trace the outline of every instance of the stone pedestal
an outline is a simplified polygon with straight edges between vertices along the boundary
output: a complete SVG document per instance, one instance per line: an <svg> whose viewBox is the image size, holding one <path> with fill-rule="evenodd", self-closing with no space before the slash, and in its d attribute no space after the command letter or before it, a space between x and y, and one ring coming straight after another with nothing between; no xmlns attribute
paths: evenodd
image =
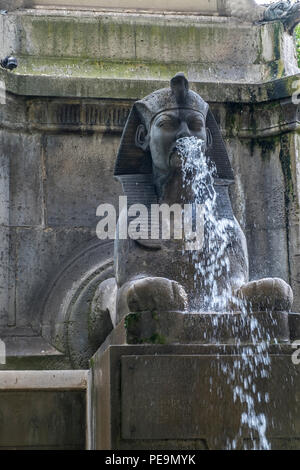
<svg viewBox="0 0 300 470"><path fill-rule="evenodd" d="M84 450L86 446L86 394L88 375L88 371L58 371L54 370L50 371L0 371L0 450Z"/></svg>
<svg viewBox="0 0 300 470"><path fill-rule="evenodd" d="M271 364L266 367L262 364L260 352L246 340L242 345L229 344L235 340L227 338L226 344L152 344L149 337L143 345L142 335L134 336L132 325L144 333L148 328L131 315L116 328L91 361L90 408L90 449L129 449L170 449L174 450L201 449L224 449L228 448L247 449L259 448L263 446L262 438L251 424L251 417L262 421L266 420L266 436L271 449L300 449L300 366L293 364L292 357L294 350L289 341L281 342L271 339L267 352ZM153 343L163 342L162 333L167 331L162 322L152 337ZM181 343L187 340L189 329L181 324ZM239 389L244 390L245 402L234 396L234 391ZM195 319L193 315L186 315L183 320L190 326ZM252 385L247 388L251 366ZM249 424L242 424L243 412ZM265 378L263 372L264 366L268 370ZM127 344L130 342L139 342L139 344Z"/></svg>

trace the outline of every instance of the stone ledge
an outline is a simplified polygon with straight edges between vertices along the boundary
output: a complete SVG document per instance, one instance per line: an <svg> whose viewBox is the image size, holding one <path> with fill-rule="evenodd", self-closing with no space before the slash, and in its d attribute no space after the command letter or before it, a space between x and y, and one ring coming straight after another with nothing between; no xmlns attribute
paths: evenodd
<svg viewBox="0 0 300 470"><path fill-rule="evenodd" d="M87 386L88 370L70 370L58 371L0 371L0 390L59 390L86 390Z"/></svg>
<svg viewBox="0 0 300 470"><path fill-rule="evenodd" d="M218 313L210 312L192 313L170 312L142 312L127 315L117 326L115 333L118 339L123 339L123 344L237 344L237 340L242 343L252 343L252 337L257 335L257 332L250 332L250 325L245 318L240 312L230 313ZM266 335L271 343L288 342L290 338L288 316L288 312L254 312L248 317L257 321L261 330L261 340L267 340Z"/></svg>
<svg viewBox="0 0 300 470"><path fill-rule="evenodd" d="M157 89L167 87L169 83L170 74L166 79L149 79L104 78L100 76L96 78L31 75L21 75L0 70L0 80L5 81L6 91L16 95L27 96L82 98L86 98L130 100L138 100ZM295 91L295 85L300 81L300 73L280 79L274 80L264 83L247 84L243 83L208 82L190 81L191 88L202 96L204 100L213 103L261 103L276 100L290 98Z"/></svg>
<svg viewBox="0 0 300 470"><path fill-rule="evenodd" d="M106 1L96 0L11 0L8 8L10 11L14 9L21 8L50 9L60 9L65 10L67 9L88 11L89 10L96 11L100 10L109 11L119 11L123 12L134 11L138 12L143 11L150 13L163 12L169 12L181 14L211 15L228 16L240 16L249 18L250 14L253 21L261 19L265 8L257 4L255 5L253 0L244 0L244 12L236 8L235 0L189 0L184 3L178 0L165 0L163 3L159 0L152 0L151 5L145 0L111 0L109 6ZM6 6L3 1L0 1L1 8Z"/></svg>
<svg viewBox="0 0 300 470"><path fill-rule="evenodd" d="M242 22L236 18L169 15L159 15L77 12L40 12L36 10L26 10L0 16L0 24L4 34L0 41L0 48L4 54L15 54L19 60L18 73L58 75L67 74L93 78L98 74L110 78L120 77L135 79L148 76L159 79L175 72L182 71L189 72L189 79L209 81L257 82L290 75L297 72L297 65L293 38L285 32L280 22L275 22L268 24L253 24L249 22Z"/></svg>
<svg viewBox="0 0 300 470"><path fill-rule="evenodd" d="M118 134L122 132L134 100L123 100L72 98L57 98L29 97L24 99L15 95L8 93L6 97L6 106L0 107L1 121L1 128L13 130L34 131L41 131L47 133L75 132L85 133L85 132ZM266 102L253 104L227 103L215 103L211 104L212 111L217 118L218 124L224 137L237 136L241 139L263 139L281 134L283 132L294 132L299 128L300 120L300 106L293 104L289 98L270 103Z"/></svg>

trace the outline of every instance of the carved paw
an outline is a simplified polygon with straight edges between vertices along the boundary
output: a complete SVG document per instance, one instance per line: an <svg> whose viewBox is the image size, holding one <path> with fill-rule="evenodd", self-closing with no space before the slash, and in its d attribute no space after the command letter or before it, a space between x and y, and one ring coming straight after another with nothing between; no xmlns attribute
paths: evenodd
<svg viewBox="0 0 300 470"><path fill-rule="evenodd" d="M185 311L187 304L187 295L183 287L179 283L163 278L144 278L131 282L127 290L127 304L130 312L155 311L155 310L166 311Z"/></svg>
<svg viewBox="0 0 300 470"><path fill-rule="evenodd" d="M244 300L249 307L256 311L272 310L275 311L290 311L293 303L293 293L291 288L284 280L277 278L267 278L250 282L242 286L237 292L238 297Z"/></svg>

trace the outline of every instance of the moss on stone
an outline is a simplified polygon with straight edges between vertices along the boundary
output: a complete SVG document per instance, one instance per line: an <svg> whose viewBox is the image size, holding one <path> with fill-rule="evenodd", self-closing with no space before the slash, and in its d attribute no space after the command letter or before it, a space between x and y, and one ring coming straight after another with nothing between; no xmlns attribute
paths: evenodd
<svg viewBox="0 0 300 470"><path fill-rule="evenodd" d="M147 344L166 344L166 338L162 335L158 333L154 333L151 337L148 338L144 338L140 340L140 343Z"/></svg>
<svg viewBox="0 0 300 470"><path fill-rule="evenodd" d="M294 197L294 191L292 174L291 159L289 147L290 147L289 138L289 134L283 134L280 138L281 147L279 156L283 173L285 185L285 205L288 210L290 203Z"/></svg>
<svg viewBox="0 0 300 470"><path fill-rule="evenodd" d="M136 325L137 322L139 322L142 314L143 313L139 312L137 313L131 313L127 315L124 321L124 326L126 330L128 330L132 328Z"/></svg>
<svg viewBox="0 0 300 470"><path fill-rule="evenodd" d="M157 312L153 311L151 314L153 319L156 321L159 321L159 316Z"/></svg>
<svg viewBox="0 0 300 470"><path fill-rule="evenodd" d="M226 116L225 121L226 131L228 136L233 136L237 134L239 130L239 126L238 117L243 109L243 105L241 103L237 103L229 102L231 103L227 103L226 110Z"/></svg>
<svg viewBox="0 0 300 470"><path fill-rule="evenodd" d="M271 153L275 151L278 144L279 138L276 136L272 136L267 138L259 139L258 138L257 143L261 150L261 155L263 160L267 160L269 161L271 157Z"/></svg>
<svg viewBox="0 0 300 470"><path fill-rule="evenodd" d="M278 136L269 136L271 137L259 138L253 138L249 140L249 144L250 154L252 157L254 154L255 147L259 147L259 153L260 153L263 160L265 160L269 161L271 157L271 153L276 151L276 148L280 142L280 137ZM256 130L253 130L255 135Z"/></svg>
<svg viewBox="0 0 300 470"><path fill-rule="evenodd" d="M280 59L281 53L281 38L284 31L284 29L283 24L279 21L277 22L275 22L273 26L273 47L274 55L276 59Z"/></svg>

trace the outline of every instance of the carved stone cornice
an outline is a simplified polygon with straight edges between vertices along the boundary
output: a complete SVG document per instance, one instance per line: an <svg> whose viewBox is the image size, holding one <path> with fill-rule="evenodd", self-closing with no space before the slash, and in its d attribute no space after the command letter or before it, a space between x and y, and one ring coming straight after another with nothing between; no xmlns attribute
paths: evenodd
<svg viewBox="0 0 300 470"><path fill-rule="evenodd" d="M33 129L49 132L65 131L100 132L121 132L124 126L131 107L131 103L100 100L96 101L76 100L33 100L28 103L28 125Z"/></svg>
<svg viewBox="0 0 300 470"><path fill-rule="evenodd" d="M60 133L113 133L121 134L132 105L133 100L106 100L66 99L34 98L28 99L8 95L9 106L1 105L0 109L1 117L1 128L29 132ZM282 99L270 102L255 103L217 102L219 103L210 102L211 106L225 137L235 136L242 138L269 137L285 132L298 130L300 126L300 105L294 104L290 96Z"/></svg>

